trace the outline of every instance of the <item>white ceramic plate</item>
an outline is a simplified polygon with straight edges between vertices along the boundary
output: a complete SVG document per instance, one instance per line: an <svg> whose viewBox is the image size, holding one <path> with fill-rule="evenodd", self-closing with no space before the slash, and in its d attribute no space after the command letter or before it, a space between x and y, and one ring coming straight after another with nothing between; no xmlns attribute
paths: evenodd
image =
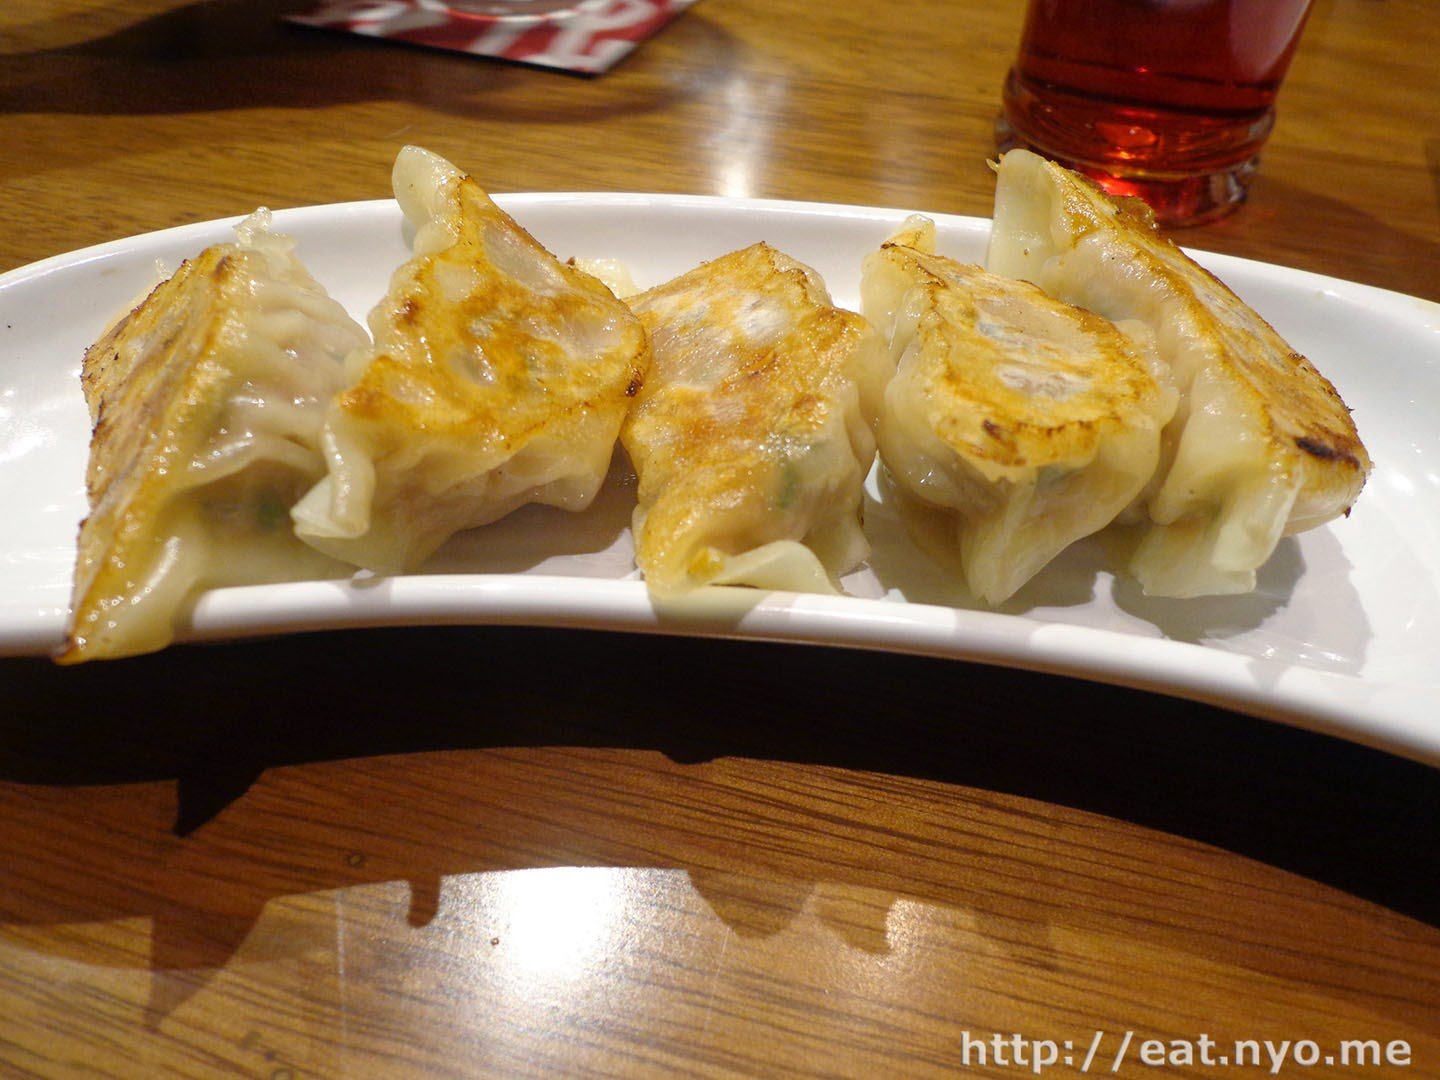
<svg viewBox="0 0 1440 1080"><path fill-rule="evenodd" d="M1078 676L1212 702L1440 764L1440 321L1440 305L1381 290L1229 257L1197 255L1333 380L1352 409L1377 468L1350 518L1281 543L1252 596L1188 601L1151 601L1109 570L1099 540L1076 545L999 612L973 610L914 547L872 483L866 521L875 551L869 565L846 580L850 596L830 598L721 589L701 603L673 611L656 609L633 570L628 524L632 495L616 482L582 515L534 507L451 541L420 574L385 580L306 583L218 590L202 596L182 640L213 640L300 630L393 624L543 624L824 643L944 656ZM59 641L66 615L89 432L77 371L84 350L114 314L157 280L156 261L171 269L208 244L232 238L235 219L177 228L57 257L0 278L0 655L44 654ZM502 196L499 201L558 255L621 260L644 287L706 260L762 238L821 270L839 304L857 306L859 262L905 215L898 210L647 195L546 195ZM275 225L298 238L301 258L349 309L362 318L409 247L398 208L389 200L281 211ZM979 262L990 227L984 220L936 215L942 252Z"/></svg>

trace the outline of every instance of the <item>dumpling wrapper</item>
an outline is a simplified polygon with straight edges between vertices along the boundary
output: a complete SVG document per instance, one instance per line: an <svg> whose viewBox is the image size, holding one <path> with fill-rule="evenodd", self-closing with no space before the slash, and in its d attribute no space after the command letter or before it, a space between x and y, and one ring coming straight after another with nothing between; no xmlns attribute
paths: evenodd
<svg viewBox="0 0 1440 1080"><path fill-rule="evenodd" d="M173 641L177 621L196 594L206 588L336 576L345 568L298 542L290 526L290 506L326 471L320 443L327 403L344 382L343 357L368 340L362 328L316 282L293 254L293 240L268 230L268 214L260 210L238 228L238 242L213 246L185 263L88 349L82 364L83 385L94 426L86 477L90 511L80 530L71 619L59 663L120 657L158 650Z"/></svg>
<svg viewBox="0 0 1440 1080"><path fill-rule="evenodd" d="M862 310L887 339L898 369L886 389L878 432L880 456L894 483L892 491L942 513L924 515L911 506L905 520L925 549L937 530L924 528L938 517L946 525L969 591L990 605L1004 602L1070 544L1107 526L1130 505L1151 478L1159 457L1160 432L1174 410L1175 394L1157 384L1143 351L1108 320L1054 299L1033 286L934 254L934 223L917 215L863 263Z"/></svg>
<svg viewBox="0 0 1440 1080"><path fill-rule="evenodd" d="M498 207L474 180L428 150L406 146L394 162L393 186L403 213L416 230L412 256L393 276L387 295L369 314L374 342L346 362L354 382L336 397L327 420L325 442L329 472L292 511L297 534L317 549L378 573L414 570L457 531L487 524L530 502L580 511L589 505L607 473L625 411L648 366L648 344L638 319L597 278L563 264Z"/></svg>
<svg viewBox="0 0 1440 1080"><path fill-rule="evenodd" d="M1150 522L1129 567L1149 595L1177 597L1248 592L1282 536L1313 528L1348 512L1363 485L1371 465L1348 410L1333 386L1251 308L1158 232L1144 206L1113 201L1091 182L1030 152L1015 149L1000 159L987 269L1033 282L1050 294L1122 324L1146 327L1180 403L1165 433L1161 464L1145 505Z"/></svg>
<svg viewBox="0 0 1440 1080"><path fill-rule="evenodd" d="M876 453L872 429L889 365L877 333L860 315L834 307L823 282L814 270L763 243L727 254L629 300L652 337L653 367L622 431L622 442L638 475L638 505L632 520L637 563L653 596L674 597L712 583L809 592L838 592L838 580L870 553L861 526L863 485Z"/></svg>

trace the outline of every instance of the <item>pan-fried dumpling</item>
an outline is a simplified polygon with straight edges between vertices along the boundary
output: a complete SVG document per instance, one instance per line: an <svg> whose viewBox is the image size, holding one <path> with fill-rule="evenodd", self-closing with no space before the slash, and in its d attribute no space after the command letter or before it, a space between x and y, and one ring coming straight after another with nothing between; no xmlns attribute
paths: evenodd
<svg viewBox="0 0 1440 1080"><path fill-rule="evenodd" d="M87 478L90 511L80 530L71 623L58 659L62 664L159 650L173 640L177 616L198 591L212 587L334 576L345 568L299 543L290 528L290 506L326 471L319 441L327 402L344 383L343 357L368 340L362 328L319 286L295 257L289 238L268 231L268 216L259 211L238 228L238 243L216 245L187 261L88 350L82 364L83 386L94 424Z"/></svg>
<svg viewBox="0 0 1440 1080"><path fill-rule="evenodd" d="M329 472L292 512L297 533L317 549L380 573L415 569L456 531L486 524L532 501L578 511L588 506L607 473L623 416L648 364L648 345L639 321L598 279L560 262L501 210L475 181L429 151L407 146L396 158L393 179L397 201L416 230L412 258L394 274L386 297L368 316L374 343L347 361L354 382L334 399L325 429Z"/></svg>
<svg viewBox="0 0 1440 1080"><path fill-rule="evenodd" d="M875 458L872 427L888 365L878 334L860 315L834 307L817 272L763 243L725 255L629 300L651 336L654 365L621 433L638 478L638 505L632 522L637 561L654 596L677 595L707 584L734 584L799 591L834 592L839 578L869 555L860 520L863 482Z"/></svg>
<svg viewBox="0 0 1440 1080"><path fill-rule="evenodd" d="M1175 597L1246 592L1282 536L1318 526L1348 511L1362 487L1371 464L1345 405L1332 385L1249 307L1157 231L1144 208L1118 204L1082 178L1025 150L1004 154L999 165L993 231L986 260L990 271L1034 282L1050 294L1119 322L1132 321L1147 327L1180 400L1175 417L1165 432L1161 466L1145 504L1150 523L1130 567L1148 594Z"/></svg>
<svg viewBox="0 0 1440 1080"><path fill-rule="evenodd" d="M885 393L878 434L881 459L893 480L892 492L941 513L908 513L907 521L926 547L923 522L946 520L969 591L991 605L1006 600L1072 542L1109 525L1143 490L1158 462L1160 432L1174 410L1175 395L1157 383L1140 348L1106 319L1056 300L1030 285L934 254L933 223L917 216L863 263L861 308L887 339L898 368Z"/></svg>

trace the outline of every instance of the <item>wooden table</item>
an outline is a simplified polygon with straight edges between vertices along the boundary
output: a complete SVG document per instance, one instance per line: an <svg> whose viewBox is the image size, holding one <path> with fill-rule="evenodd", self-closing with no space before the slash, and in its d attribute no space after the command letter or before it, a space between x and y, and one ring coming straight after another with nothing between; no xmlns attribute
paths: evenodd
<svg viewBox="0 0 1440 1080"><path fill-rule="evenodd" d="M1283 1075L1440 1077L1440 905L1435 868L1440 782L1433 770L1344 742L1160 696L958 663L834 650L548 630L450 628L341 633L171 651L139 660L61 670L35 658L0 663L0 1076L307 1077L674 1075L1018 1076L1057 1056L1047 1075L1073 1076L1098 1037L1092 1072L1106 1072L1129 1034L1121 1075L1270 1076L1270 1060L1230 1072L1205 1063L1245 1039L1338 1055L1341 1039L1375 1040L1410 1066L1287 1066ZM281 0L7 0L0 17L0 270L104 240L252 209L383 197L395 149L413 141L453 158L495 190L640 190L776 197L989 214L991 123L1020 22L1020 3L833 4L812 0L703 0L611 72L594 80L280 25ZM1440 26L1429 0L1318 0L1249 206L1183 242L1440 299Z"/></svg>

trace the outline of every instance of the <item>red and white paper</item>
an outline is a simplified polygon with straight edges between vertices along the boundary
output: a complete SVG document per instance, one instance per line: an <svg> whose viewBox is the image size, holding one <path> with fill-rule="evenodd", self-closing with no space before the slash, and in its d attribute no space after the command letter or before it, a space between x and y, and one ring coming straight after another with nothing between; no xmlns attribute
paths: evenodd
<svg viewBox="0 0 1440 1080"><path fill-rule="evenodd" d="M291 22L586 74L603 73L695 0L474 0L465 4L428 0L325 0L314 12L286 17Z"/></svg>

